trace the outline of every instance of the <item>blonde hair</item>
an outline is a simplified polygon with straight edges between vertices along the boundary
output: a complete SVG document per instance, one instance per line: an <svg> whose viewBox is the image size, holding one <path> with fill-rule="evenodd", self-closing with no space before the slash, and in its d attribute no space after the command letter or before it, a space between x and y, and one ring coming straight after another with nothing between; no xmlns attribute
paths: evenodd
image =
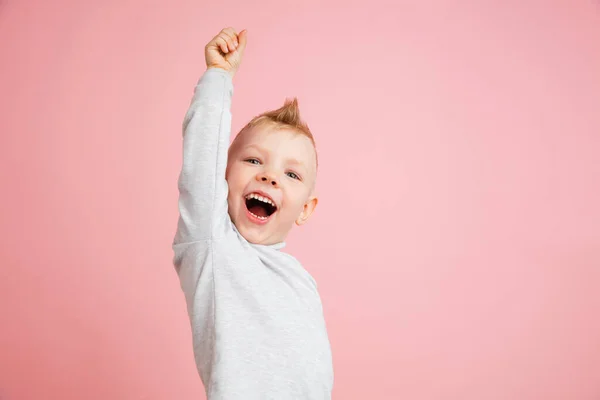
<svg viewBox="0 0 600 400"><path fill-rule="evenodd" d="M295 97L292 99L286 99L283 106L275 110L265 112L255 117L243 127L234 140L238 138L243 132L254 127L269 124L274 125L280 129L290 128L296 131L296 132L309 138L314 146L316 155L316 144L313 135L305 121L301 119L297 98ZM318 164L318 157L317 159L317 166Z"/></svg>

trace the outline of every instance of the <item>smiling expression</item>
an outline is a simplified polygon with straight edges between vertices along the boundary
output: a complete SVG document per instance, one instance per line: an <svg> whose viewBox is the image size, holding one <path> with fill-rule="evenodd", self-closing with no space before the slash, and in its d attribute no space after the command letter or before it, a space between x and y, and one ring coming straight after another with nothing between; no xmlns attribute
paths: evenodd
<svg viewBox="0 0 600 400"><path fill-rule="evenodd" d="M316 177L316 154L314 146L309 138L292 129L278 127L273 124L255 126L241 133L234 142L229 152L227 172L226 176L229 190L228 199L229 214L234 224L243 237L251 243L268 245L283 242L294 224L302 225L307 220L317 204L317 200L313 193Z"/></svg>

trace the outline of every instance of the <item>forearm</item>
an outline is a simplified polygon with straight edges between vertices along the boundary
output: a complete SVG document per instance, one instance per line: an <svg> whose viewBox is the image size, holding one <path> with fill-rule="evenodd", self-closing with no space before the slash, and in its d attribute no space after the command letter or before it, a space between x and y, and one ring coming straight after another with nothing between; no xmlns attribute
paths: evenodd
<svg viewBox="0 0 600 400"><path fill-rule="evenodd" d="M197 84L192 101L183 121L183 162L178 182L180 215L174 244L207 239L211 238L218 220L227 217L227 187L225 179L225 172L227 164L227 152L230 140L231 124L231 101L233 93L232 77L229 73L220 69L208 69Z"/></svg>

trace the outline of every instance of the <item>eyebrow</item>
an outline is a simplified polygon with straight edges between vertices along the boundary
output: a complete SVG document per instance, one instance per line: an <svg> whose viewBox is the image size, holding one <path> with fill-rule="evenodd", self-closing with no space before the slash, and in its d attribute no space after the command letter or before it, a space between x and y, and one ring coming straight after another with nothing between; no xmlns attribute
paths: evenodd
<svg viewBox="0 0 600 400"><path fill-rule="evenodd" d="M265 150L261 147L258 145L254 144L250 144L243 147L243 150L251 149L253 148L259 151L259 152L264 153Z"/></svg>
<svg viewBox="0 0 600 400"><path fill-rule="evenodd" d="M298 166L303 168L308 169L304 162L301 161L295 158L288 158L284 161L288 164ZM251 144L244 147L244 150L253 148L257 150L261 153L266 153L265 149L264 149L260 146L255 144Z"/></svg>

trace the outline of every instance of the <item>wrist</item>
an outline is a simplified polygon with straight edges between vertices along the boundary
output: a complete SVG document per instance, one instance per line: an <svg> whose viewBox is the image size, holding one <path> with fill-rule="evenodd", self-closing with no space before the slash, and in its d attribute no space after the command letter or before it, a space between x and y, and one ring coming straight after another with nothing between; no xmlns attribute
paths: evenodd
<svg viewBox="0 0 600 400"><path fill-rule="evenodd" d="M226 74L232 78L232 80L235 74L235 71L234 71L217 66L208 66L207 69L207 71L213 70L213 71L222 73Z"/></svg>

